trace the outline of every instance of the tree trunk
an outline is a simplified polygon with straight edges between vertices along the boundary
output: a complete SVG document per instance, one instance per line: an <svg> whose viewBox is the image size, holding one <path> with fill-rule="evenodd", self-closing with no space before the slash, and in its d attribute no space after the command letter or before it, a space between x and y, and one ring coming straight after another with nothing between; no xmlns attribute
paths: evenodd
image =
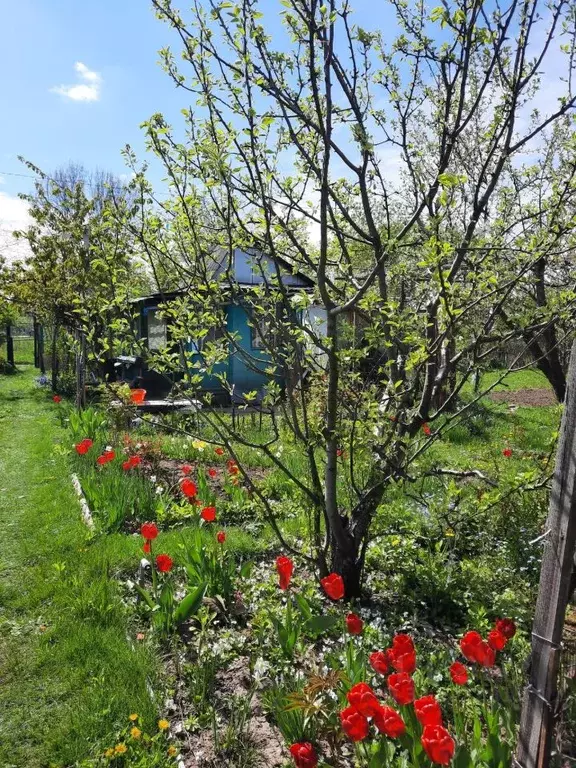
<svg viewBox="0 0 576 768"><path fill-rule="evenodd" d="M549 353L543 358L537 361L537 366L545 375L553 389L558 402L564 402L566 391L566 377L556 348L553 353Z"/></svg>
<svg viewBox="0 0 576 768"><path fill-rule="evenodd" d="M55 322L53 330L53 335L51 353L51 387L53 392L57 392L58 378L58 359L57 348L58 330L58 326Z"/></svg>
<svg viewBox="0 0 576 768"><path fill-rule="evenodd" d="M348 542L345 544L336 540L333 536L331 550L331 566L332 572L337 573L343 578L345 589L345 597L347 599L360 597L361 591L361 584L362 564L357 545L351 535L346 537Z"/></svg>

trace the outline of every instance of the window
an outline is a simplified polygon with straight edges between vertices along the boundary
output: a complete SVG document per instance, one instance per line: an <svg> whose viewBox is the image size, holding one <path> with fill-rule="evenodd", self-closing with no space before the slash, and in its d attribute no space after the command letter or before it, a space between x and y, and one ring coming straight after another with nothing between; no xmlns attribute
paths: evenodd
<svg viewBox="0 0 576 768"><path fill-rule="evenodd" d="M265 320L259 320L257 329L254 324L251 327L251 345L252 349L266 349L274 344L274 334L270 322Z"/></svg>
<svg viewBox="0 0 576 768"><path fill-rule="evenodd" d="M158 315L159 310L155 309L150 309L147 313L147 319L148 331L147 335L148 339L148 348L151 350L156 350L161 349L167 345L167 331L166 320Z"/></svg>

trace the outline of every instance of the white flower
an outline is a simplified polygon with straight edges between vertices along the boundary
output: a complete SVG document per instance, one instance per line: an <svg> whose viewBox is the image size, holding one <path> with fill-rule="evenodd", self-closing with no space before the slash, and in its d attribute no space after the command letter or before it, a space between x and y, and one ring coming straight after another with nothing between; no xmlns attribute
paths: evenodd
<svg viewBox="0 0 576 768"><path fill-rule="evenodd" d="M156 495L158 495L162 494L164 489L163 488L162 486L157 486L155 491L156 493Z"/></svg>
<svg viewBox="0 0 576 768"><path fill-rule="evenodd" d="M156 475L151 475L149 478L152 483L156 483L157 478Z"/></svg>
<svg viewBox="0 0 576 768"><path fill-rule="evenodd" d="M270 664L261 657L259 657L256 661L254 665L253 673L256 680L261 680L266 674L270 668Z"/></svg>

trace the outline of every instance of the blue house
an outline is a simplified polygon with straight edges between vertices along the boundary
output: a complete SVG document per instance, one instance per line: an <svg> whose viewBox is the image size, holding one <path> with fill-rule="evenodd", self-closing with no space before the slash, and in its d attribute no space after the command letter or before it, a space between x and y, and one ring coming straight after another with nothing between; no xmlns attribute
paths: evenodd
<svg viewBox="0 0 576 768"><path fill-rule="evenodd" d="M231 295L222 308L224 322L221 328L212 328L204 339L198 340L191 337L186 344L186 351L197 372L203 375L201 391L211 403L224 405L242 402L246 393L262 393L266 384L271 381L270 366L273 361L268 351L270 345L261 338L252 319L249 302L242 299L256 286L276 280L279 272L282 285L288 292L313 289L314 282L302 273L295 272L287 262L270 258L256 251L249 252L236 249L231 260L224 263L214 261L214 275L220 274L225 270L224 293ZM188 289L151 295L134 300L139 306L139 334L151 352L170 345L170 329L161 309L193 289L191 285ZM203 346L209 341L217 341L225 336L231 339L227 360L214 366L210 374L203 370ZM172 383L168 378L143 367L137 383L150 391L156 390L160 396L166 395ZM285 382L280 374L274 374L276 383L283 389ZM175 371L174 381L183 376Z"/></svg>

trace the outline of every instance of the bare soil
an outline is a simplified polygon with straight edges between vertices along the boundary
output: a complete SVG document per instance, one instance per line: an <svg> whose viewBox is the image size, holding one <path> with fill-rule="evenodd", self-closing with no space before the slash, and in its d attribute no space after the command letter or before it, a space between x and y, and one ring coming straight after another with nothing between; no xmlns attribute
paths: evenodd
<svg viewBox="0 0 576 768"><path fill-rule="evenodd" d="M491 392L490 399L497 402L504 402L511 405L535 407L557 405L556 397L551 389L543 388L541 389L522 389L511 391L505 391Z"/></svg>

